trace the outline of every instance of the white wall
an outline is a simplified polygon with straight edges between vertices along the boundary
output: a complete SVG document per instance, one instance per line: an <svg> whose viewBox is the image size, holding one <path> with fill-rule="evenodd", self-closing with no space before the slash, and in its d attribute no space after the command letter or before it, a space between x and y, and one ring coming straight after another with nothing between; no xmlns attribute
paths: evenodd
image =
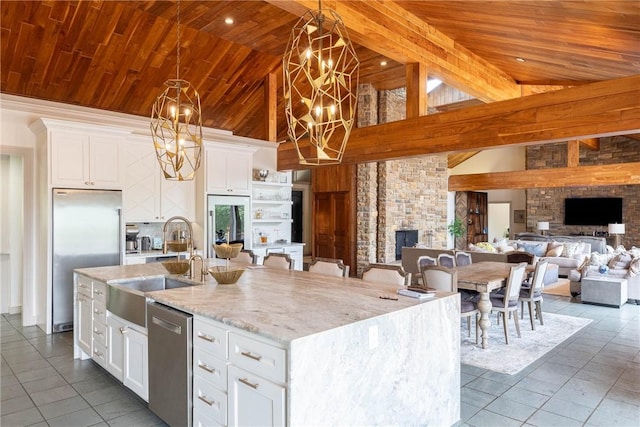
<svg viewBox="0 0 640 427"><path fill-rule="evenodd" d="M526 150L524 146L519 147L509 147L485 150L477 154L456 167L449 169L449 175L460 175L493 172L500 172L526 170ZM486 191L488 195L488 202L511 202L510 228L512 236L517 233L526 231L526 223L513 223L513 210L526 210L526 190L522 189L515 189L513 190L492 190Z"/></svg>

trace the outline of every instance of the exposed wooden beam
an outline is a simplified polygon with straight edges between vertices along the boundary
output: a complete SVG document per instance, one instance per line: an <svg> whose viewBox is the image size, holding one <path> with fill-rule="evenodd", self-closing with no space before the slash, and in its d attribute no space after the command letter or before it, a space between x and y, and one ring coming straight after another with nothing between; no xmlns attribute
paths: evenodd
<svg viewBox="0 0 640 427"><path fill-rule="evenodd" d="M347 1L325 0L322 4L323 9L332 9L340 15L353 41L403 64L414 63L428 64L430 75L436 76L448 84L484 101L494 101L519 97L521 93L519 86L510 76L407 11L394 1ZM302 15L308 10L318 10L318 0L265 0L269 3L298 16Z"/></svg>
<svg viewBox="0 0 640 427"><path fill-rule="evenodd" d="M496 102L455 111L425 116L356 129L352 131L342 163L353 164L403 158L432 154L479 150L512 145L540 144L595 137L621 135L640 132L640 75L623 78L510 100ZM297 153L292 143L283 143L278 146L278 170L299 169Z"/></svg>
<svg viewBox="0 0 640 427"><path fill-rule="evenodd" d="M474 191L500 189L554 188L562 187L587 186L640 185L640 162L629 163L547 169L539 169L481 174L455 175L449 177L448 191Z"/></svg>
<svg viewBox="0 0 640 427"><path fill-rule="evenodd" d="M583 145L592 150L599 150L600 146L599 142L599 138L586 138L584 139L580 139L579 142Z"/></svg>
<svg viewBox="0 0 640 427"><path fill-rule="evenodd" d="M567 167L577 167L579 164L579 151L580 141L576 140L571 140L573 141L568 141L567 146Z"/></svg>
<svg viewBox="0 0 640 427"><path fill-rule="evenodd" d="M427 79L428 77L426 66L418 63L412 63L406 65L406 118L412 118L421 116L427 114L428 110Z"/></svg>
<svg viewBox="0 0 640 427"><path fill-rule="evenodd" d="M277 139L277 88L277 77L275 73L268 73L265 77L264 88L265 110L265 136L267 140L275 142Z"/></svg>
<svg viewBox="0 0 640 427"><path fill-rule="evenodd" d="M474 152L466 152L450 154L448 156L448 168L450 169L455 167L472 157L479 153L476 151L472 151Z"/></svg>

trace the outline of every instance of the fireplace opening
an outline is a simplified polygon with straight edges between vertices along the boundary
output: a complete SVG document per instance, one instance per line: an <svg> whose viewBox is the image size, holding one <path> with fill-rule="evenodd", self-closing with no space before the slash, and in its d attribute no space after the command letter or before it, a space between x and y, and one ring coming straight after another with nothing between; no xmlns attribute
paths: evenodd
<svg viewBox="0 0 640 427"><path fill-rule="evenodd" d="M402 247L411 247L415 246L418 241L418 230L397 230L395 233L395 244L396 260L401 260L402 254Z"/></svg>

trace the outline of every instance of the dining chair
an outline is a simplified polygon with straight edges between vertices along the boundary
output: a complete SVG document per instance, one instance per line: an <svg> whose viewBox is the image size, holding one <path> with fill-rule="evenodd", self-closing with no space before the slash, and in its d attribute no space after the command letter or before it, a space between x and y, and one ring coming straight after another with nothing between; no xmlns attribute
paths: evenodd
<svg viewBox="0 0 640 427"><path fill-rule="evenodd" d="M450 254L446 254L442 253L438 255L437 260L437 265L449 268L452 268L456 266L456 261L454 256Z"/></svg>
<svg viewBox="0 0 640 427"><path fill-rule="evenodd" d="M535 330L535 324L533 314L533 308L532 304L535 304L536 317L539 319L541 325L544 325L543 321L541 305L542 299L542 292L544 285L544 277L546 273L548 265L548 260L544 260L537 263L536 266L531 283L524 282L520 292L521 310L521 318L523 318L524 312L524 302L528 303L530 321L532 330Z"/></svg>
<svg viewBox="0 0 640 427"><path fill-rule="evenodd" d="M437 265L437 261L436 258L426 255L422 255L417 258L416 264L417 262L417 270L419 274L420 272L423 265L424 266L429 265L433 265L433 266ZM419 283L422 282L422 276L420 273L416 279Z"/></svg>
<svg viewBox="0 0 640 427"><path fill-rule="evenodd" d="M527 264L523 262L511 267L510 272L504 292L504 294L498 293L491 293L490 298L492 305L492 310L498 311L498 323L501 316L502 318L506 344L509 344L508 331L507 314L513 315L517 336L521 338L518 316L519 298Z"/></svg>
<svg viewBox="0 0 640 427"><path fill-rule="evenodd" d="M281 269L293 269L293 261L288 254L280 253L270 253L265 256L263 261L263 265L267 267Z"/></svg>
<svg viewBox="0 0 640 427"><path fill-rule="evenodd" d="M516 252L511 252L507 253L506 257L508 263L518 263L525 262L528 264L533 264L534 259L534 255L526 252L514 251Z"/></svg>
<svg viewBox="0 0 640 427"><path fill-rule="evenodd" d="M434 289L438 291L457 292L457 271L441 266L422 266L421 271L424 284L430 289ZM470 337L471 317L474 316L476 321L476 344L478 341L478 317L479 311L475 302L461 299L461 319L466 317L467 321L468 333Z"/></svg>
<svg viewBox="0 0 640 427"><path fill-rule="evenodd" d="M235 261L240 263L249 264L255 264L256 262L257 257L253 252L252 250L244 249L242 250L241 250L237 257L233 259Z"/></svg>
<svg viewBox="0 0 640 427"><path fill-rule="evenodd" d="M369 264L363 271L361 278L366 281L383 284L395 285L400 288L410 285L411 281L411 273L404 271L401 265L377 264Z"/></svg>
<svg viewBox="0 0 640 427"><path fill-rule="evenodd" d="M460 251L455 253L455 258L457 267L458 266L463 266L470 265L472 262L471 255L466 252Z"/></svg>
<svg viewBox="0 0 640 427"><path fill-rule="evenodd" d="M349 265L344 265L343 260L339 259L315 257L309 266L308 271L326 275L341 277L349 277Z"/></svg>

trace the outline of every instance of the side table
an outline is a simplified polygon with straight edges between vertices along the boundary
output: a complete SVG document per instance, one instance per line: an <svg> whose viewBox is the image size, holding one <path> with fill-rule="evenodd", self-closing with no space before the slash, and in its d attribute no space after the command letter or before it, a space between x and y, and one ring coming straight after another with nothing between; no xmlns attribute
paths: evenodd
<svg viewBox="0 0 640 427"><path fill-rule="evenodd" d="M582 292L581 299L583 303L587 303L610 306L619 308L628 301L628 287L627 280L623 278L618 278L602 276L591 276L582 278L581 282Z"/></svg>

